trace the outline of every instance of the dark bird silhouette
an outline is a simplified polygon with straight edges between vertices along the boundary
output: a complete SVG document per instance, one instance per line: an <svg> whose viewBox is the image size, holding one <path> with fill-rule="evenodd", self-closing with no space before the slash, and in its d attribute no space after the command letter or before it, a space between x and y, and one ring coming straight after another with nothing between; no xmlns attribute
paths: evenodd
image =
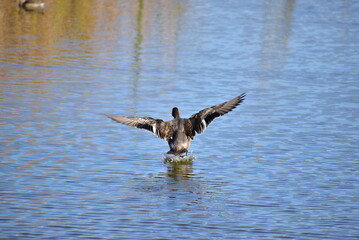
<svg viewBox="0 0 359 240"><path fill-rule="evenodd" d="M24 9L30 11L39 11L43 10L44 6L45 5L44 0L18 0L18 5Z"/></svg>
<svg viewBox="0 0 359 240"><path fill-rule="evenodd" d="M130 126L145 129L153 132L156 136L164 139L168 142L170 149L169 154L180 155L183 153L187 153L190 145L190 141L193 140L196 133L201 134L215 118L217 118L231 111L245 99L245 92L243 94L223 103L204 109L193 115L189 118L181 118L178 108L174 107L172 110L173 119L169 121L164 121L160 119L156 119L149 117L135 117L113 116L107 115L108 117L117 122Z"/></svg>

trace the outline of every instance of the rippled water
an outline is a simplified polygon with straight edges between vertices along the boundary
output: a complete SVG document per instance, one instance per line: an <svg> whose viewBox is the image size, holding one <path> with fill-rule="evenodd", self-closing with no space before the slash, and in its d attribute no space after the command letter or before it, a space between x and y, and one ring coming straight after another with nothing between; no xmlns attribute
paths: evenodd
<svg viewBox="0 0 359 240"><path fill-rule="evenodd" d="M29 12L18 8L13 1L5 0L0 11L0 239L93 239L352 239L359 238L359 110L359 16L359 4L355 1L144 1L46 1L45 10ZM190 148L196 159L190 164L167 164L163 162L163 153L168 151L167 143L148 132L123 126L107 119L102 113L171 119L171 108L177 105L184 117L238 95L247 91L247 99L236 110L214 121L203 134L197 135Z"/></svg>

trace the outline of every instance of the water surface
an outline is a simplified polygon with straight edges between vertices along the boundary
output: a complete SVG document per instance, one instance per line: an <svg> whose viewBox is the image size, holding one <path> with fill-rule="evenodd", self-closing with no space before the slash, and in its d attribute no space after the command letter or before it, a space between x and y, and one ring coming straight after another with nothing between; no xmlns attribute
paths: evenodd
<svg viewBox="0 0 359 240"><path fill-rule="evenodd" d="M46 1L45 10L30 12L20 9L10 0L5 0L0 11L0 238L5 239L240 239L359 239L359 135L359 82L359 4L354 1L189 1ZM163 162L163 153L168 151L167 143L149 132L120 125L107 119L102 113L171 119L171 108L177 106L185 118L202 109L230 99L246 91L248 97L236 110L214 121L203 134L197 135L190 148L196 159L190 164L167 164Z"/></svg>

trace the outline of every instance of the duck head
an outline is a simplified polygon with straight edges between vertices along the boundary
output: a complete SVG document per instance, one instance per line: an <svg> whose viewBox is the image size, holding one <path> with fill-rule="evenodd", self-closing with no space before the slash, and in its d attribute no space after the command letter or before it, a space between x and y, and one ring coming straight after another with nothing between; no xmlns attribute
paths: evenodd
<svg viewBox="0 0 359 240"><path fill-rule="evenodd" d="M180 118L180 114L178 108L176 107L175 106L172 110L172 116L175 118Z"/></svg>

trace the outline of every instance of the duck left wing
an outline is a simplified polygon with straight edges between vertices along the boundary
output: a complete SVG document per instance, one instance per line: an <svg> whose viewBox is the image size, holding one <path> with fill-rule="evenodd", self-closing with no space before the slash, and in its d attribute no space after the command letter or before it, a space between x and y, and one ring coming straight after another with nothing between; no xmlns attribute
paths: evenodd
<svg viewBox="0 0 359 240"><path fill-rule="evenodd" d="M149 117L134 117L114 116L106 115L106 116L115 121L129 126L138 128L145 129L152 132L158 137L168 139L171 134L171 132L172 128L170 127L168 122L164 122L164 121L160 119L156 119Z"/></svg>
<svg viewBox="0 0 359 240"><path fill-rule="evenodd" d="M193 129L198 133L202 133L213 120L231 111L235 108L243 101L244 101L246 95L244 92L243 94L223 103L212 106L213 107L206 108L197 113L192 115L189 119L193 125Z"/></svg>

